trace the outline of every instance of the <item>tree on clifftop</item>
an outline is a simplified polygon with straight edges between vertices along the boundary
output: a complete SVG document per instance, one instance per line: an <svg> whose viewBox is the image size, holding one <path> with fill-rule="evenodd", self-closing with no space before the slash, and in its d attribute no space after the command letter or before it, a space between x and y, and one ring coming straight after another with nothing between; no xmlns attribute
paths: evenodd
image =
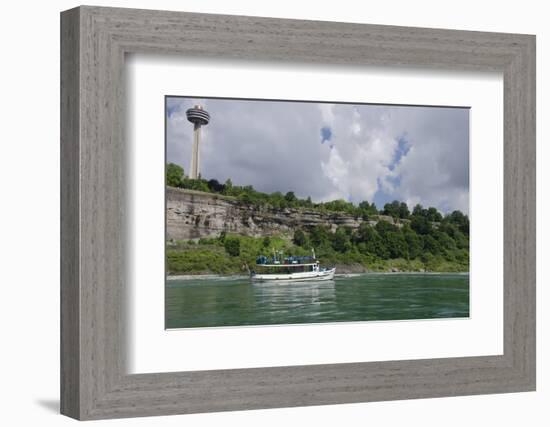
<svg viewBox="0 0 550 427"><path fill-rule="evenodd" d="M463 234L469 235L469 220L468 216L457 210L455 210L445 218L449 222L456 225Z"/></svg>
<svg viewBox="0 0 550 427"><path fill-rule="evenodd" d="M408 207L406 203L395 200L390 203L386 203L384 206L383 214L391 216L395 218L408 219L410 214Z"/></svg>
<svg viewBox="0 0 550 427"><path fill-rule="evenodd" d="M287 192L285 196L285 200L290 204L292 204L296 202L298 200L294 192L290 191L288 192Z"/></svg>
<svg viewBox="0 0 550 427"><path fill-rule="evenodd" d="M173 163L169 163L166 168L166 185L174 187L181 187L183 183L183 179L184 171L182 167L178 165Z"/></svg>

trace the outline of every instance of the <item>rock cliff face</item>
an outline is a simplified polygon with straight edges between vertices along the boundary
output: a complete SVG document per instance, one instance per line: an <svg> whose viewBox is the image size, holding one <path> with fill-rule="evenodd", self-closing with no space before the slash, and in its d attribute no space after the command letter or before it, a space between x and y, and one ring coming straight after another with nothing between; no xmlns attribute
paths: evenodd
<svg viewBox="0 0 550 427"><path fill-rule="evenodd" d="M176 188L167 187L166 200L166 208L167 240L183 240L196 239L204 237L217 237L222 231L256 237L277 234L293 234L294 230L298 228L309 229L317 225L323 225L335 229L339 226L346 226L356 229L364 220L342 213L324 213L313 210L301 209L279 209L264 207L256 207L245 204L232 197ZM382 217L387 221L393 223L393 217ZM369 221L370 225L375 225L377 221Z"/></svg>

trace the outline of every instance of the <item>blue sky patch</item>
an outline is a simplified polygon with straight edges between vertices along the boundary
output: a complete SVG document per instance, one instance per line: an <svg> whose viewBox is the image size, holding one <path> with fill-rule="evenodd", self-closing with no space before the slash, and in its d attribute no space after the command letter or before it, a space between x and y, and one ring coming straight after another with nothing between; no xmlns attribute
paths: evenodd
<svg viewBox="0 0 550 427"><path fill-rule="evenodd" d="M410 143L406 140L404 136L403 136L398 139L398 145L395 151L394 156L391 163L390 163L389 168L392 172L404 156L406 156L410 149Z"/></svg>
<svg viewBox="0 0 550 427"><path fill-rule="evenodd" d="M166 112L169 119L172 115L180 110L180 104L178 103L171 102L167 102L166 108Z"/></svg>
<svg viewBox="0 0 550 427"><path fill-rule="evenodd" d="M330 127L326 126L324 127L322 127L320 131L321 139L321 143L323 143L326 141L330 141L332 137L332 130Z"/></svg>

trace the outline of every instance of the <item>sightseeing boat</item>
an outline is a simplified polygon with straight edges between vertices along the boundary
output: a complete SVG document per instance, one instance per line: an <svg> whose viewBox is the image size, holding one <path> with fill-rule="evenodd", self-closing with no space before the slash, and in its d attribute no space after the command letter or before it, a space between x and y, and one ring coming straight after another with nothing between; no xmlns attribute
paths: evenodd
<svg viewBox="0 0 550 427"><path fill-rule="evenodd" d="M253 282L276 282L280 283L293 282L320 281L333 280L336 268L322 268L314 253L313 256L302 256L298 257L294 256L284 258L275 254L271 257L261 256L256 259L256 269L250 272L250 277Z"/></svg>

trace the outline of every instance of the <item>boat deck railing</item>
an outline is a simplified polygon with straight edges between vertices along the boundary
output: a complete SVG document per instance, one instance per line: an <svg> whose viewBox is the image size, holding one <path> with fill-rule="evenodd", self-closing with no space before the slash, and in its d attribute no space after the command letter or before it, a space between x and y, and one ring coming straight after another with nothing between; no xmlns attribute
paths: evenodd
<svg viewBox="0 0 550 427"><path fill-rule="evenodd" d="M291 265L305 265L316 264L317 262L315 258L311 256L292 256L285 258L281 260L275 257L259 256L256 260L256 265L264 265L277 266L282 265L286 266Z"/></svg>

